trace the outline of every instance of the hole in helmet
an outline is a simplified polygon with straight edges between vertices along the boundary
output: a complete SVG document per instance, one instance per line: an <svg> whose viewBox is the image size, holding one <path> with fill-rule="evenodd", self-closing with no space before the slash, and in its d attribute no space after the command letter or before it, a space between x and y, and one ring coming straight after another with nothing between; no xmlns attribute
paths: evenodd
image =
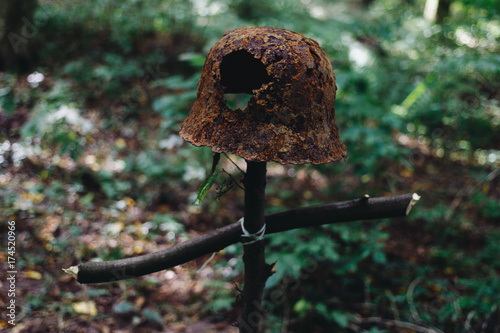
<svg viewBox="0 0 500 333"><path fill-rule="evenodd" d="M262 85L273 80L267 73L265 65L251 54L244 50L239 50L226 55L223 59L220 66L221 83L225 88L224 95L227 106L233 109L240 108L245 109L253 93L253 90L259 89Z"/></svg>
<svg viewBox="0 0 500 333"><path fill-rule="evenodd" d="M247 106L250 100L253 95L242 93L234 93L227 94L227 92L224 96L224 97L226 104L230 109L234 110L239 109L244 110Z"/></svg>

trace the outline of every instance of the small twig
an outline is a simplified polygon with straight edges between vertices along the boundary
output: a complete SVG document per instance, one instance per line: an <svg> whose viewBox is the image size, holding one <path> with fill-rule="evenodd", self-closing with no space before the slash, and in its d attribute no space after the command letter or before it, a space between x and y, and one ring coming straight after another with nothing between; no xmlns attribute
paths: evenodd
<svg viewBox="0 0 500 333"><path fill-rule="evenodd" d="M197 273L200 273L216 255L218 253L214 252L203 264L197 271Z"/></svg>
<svg viewBox="0 0 500 333"><path fill-rule="evenodd" d="M488 327L488 324L491 318L495 313L497 310L497 306L496 304L492 305L492 306L488 315L485 319L481 325L481 333L484 333Z"/></svg>
<svg viewBox="0 0 500 333"><path fill-rule="evenodd" d="M464 326L467 331L467 332L474 333L475 333L475 330L471 327L470 322L471 324L472 319L476 313L474 310L469 312L466 318L466 320L464 324Z"/></svg>
<svg viewBox="0 0 500 333"><path fill-rule="evenodd" d="M367 331L358 326L353 323L349 323L348 326L348 328L355 332L367 332Z"/></svg>
<svg viewBox="0 0 500 333"><path fill-rule="evenodd" d="M414 302L413 295L414 290L420 281L422 279L418 278L417 278L411 282L408 288L407 293L407 299L414 321L420 322L421 320Z"/></svg>
<svg viewBox="0 0 500 333"><path fill-rule="evenodd" d="M223 153L225 156L242 174L246 174L245 173L228 155L226 154L228 153Z"/></svg>
<svg viewBox="0 0 500 333"><path fill-rule="evenodd" d="M243 185L242 187L240 183L236 181L232 175L225 170L223 168L222 171L228 175L235 185L236 184L240 189L244 190L244 188Z"/></svg>

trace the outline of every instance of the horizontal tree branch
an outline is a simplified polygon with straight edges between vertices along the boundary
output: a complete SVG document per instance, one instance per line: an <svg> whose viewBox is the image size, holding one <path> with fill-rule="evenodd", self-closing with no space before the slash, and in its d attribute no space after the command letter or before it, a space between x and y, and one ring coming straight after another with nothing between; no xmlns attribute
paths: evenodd
<svg viewBox="0 0 500 333"><path fill-rule="evenodd" d="M157 252L140 256L117 260L102 262L89 262L63 270L75 278L81 283L96 283L109 282L141 276L173 267L187 262L207 254L219 251L232 244L239 242L242 234L240 223L234 223ZM359 199L324 205L299 208L265 216L265 221L267 226L266 233L270 234L300 228L360 220L379 219L406 216L419 198L418 194L405 194L389 197L370 198L366 196Z"/></svg>

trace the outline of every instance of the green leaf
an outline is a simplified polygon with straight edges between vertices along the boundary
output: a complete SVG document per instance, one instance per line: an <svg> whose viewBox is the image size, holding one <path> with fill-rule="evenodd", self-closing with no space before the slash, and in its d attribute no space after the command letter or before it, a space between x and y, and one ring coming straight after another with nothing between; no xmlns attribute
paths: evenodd
<svg viewBox="0 0 500 333"><path fill-rule="evenodd" d="M203 181L199 188L196 200L193 204L195 205L199 205L206 195L212 186L218 174L218 173L209 177Z"/></svg>
<svg viewBox="0 0 500 333"><path fill-rule="evenodd" d="M349 315L344 313L340 311L332 311L331 315L333 320L342 327L344 328L348 326L349 322Z"/></svg>
<svg viewBox="0 0 500 333"><path fill-rule="evenodd" d="M137 311L137 309L134 304L131 303L127 301L123 301L119 303L115 303L113 306L113 312L117 314L123 314L135 312Z"/></svg>
<svg viewBox="0 0 500 333"><path fill-rule="evenodd" d="M160 313L156 310L145 308L142 312L143 317L148 320L159 324L163 324L163 319Z"/></svg>
<svg viewBox="0 0 500 333"><path fill-rule="evenodd" d="M15 110L16 105L15 104L14 93L13 95L12 89L8 88L0 88L0 110L4 110L7 114L7 115L11 115Z"/></svg>
<svg viewBox="0 0 500 333"><path fill-rule="evenodd" d="M304 317L310 309L311 307L311 303L302 298L294 304L293 311L297 313L300 317Z"/></svg>
<svg viewBox="0 0 500 333"><path fill-rule="evenodd" d="M384 253L381 251L376 251L373 255L373 259L376 263L380 264L384 264L386 262L386 258Z"/></svg>
<svg viewBox="0 0 500 333"><path fill-rule="evenodd" d="M206 56L202 54L196 53L184 53L179 56L180 61L186 61L192 66L196 68L202 68L205 62Z"/></svg>

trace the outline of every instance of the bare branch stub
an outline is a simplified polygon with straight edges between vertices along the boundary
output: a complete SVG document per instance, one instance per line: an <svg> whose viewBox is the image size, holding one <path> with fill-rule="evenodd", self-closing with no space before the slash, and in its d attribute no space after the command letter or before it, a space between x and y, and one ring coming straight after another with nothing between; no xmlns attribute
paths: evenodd
<svg viewBox="0 0 500 333"><path fill-rule="evenodd" d="M326 163L341 159L346 156L347 152L340 139L337 126L334 120L335 112L334 104L336 91L335 78L330 61L317 42L298 33L283 29L268 27L245 27L226 32L208 53L198 86L197 99L189 115L183 123L180 133L183 138L196 146L209 145L214 152L235 154L249 161L275 161L283 164ZM223 96L228 93L244 93L252 95L245 109L230 109L226 104Z"/></svg>

